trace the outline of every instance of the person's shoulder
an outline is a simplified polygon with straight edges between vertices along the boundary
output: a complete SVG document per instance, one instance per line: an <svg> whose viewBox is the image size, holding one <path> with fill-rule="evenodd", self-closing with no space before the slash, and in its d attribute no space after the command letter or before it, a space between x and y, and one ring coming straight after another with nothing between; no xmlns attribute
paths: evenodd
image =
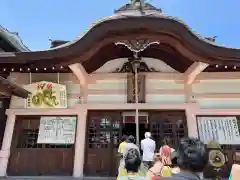
<svg viewBox="0 0 240 180"><path fill-rule="evenodd" d="M126 142L122 142L121 141L120 146L123 146L127 144Z"/></svg>
<svg viewBox="0 0 240 180"><path fill-rule="evenodd" d="M155 180L179 180L177 179L172 176L173 177L161 177Z"/></svg>
<svg viewBox="0 0 240 180"><path fill-rule="evenodd" d="M149 140L154 143L155 143L155 140L151 139Z"/></svg>
<svg viewBox="0 0 240 180"><path fill-rule="evenodd" d="M179 179L179 177L173 176L169 177L162 177L156 180L187 180L185 179L180 179L182 178Z"/></svg>
<svg viewBox="0 0 240 180"><path fill-rule="evenodd" d="M135 144L134 143L133 148L138 149L140 148Z"/></svg>
<svg viewBox="0 0 240 180"><path fill-rule="evenodd" d="M131 143L127 143L126 142L125 147L131 147Z"/></svg>
<svg viewBox="0 0 240 180"><path fill-rule="evenodd" d="M131 180L144 180L147 178L144 176L131 176ZM120 176L118 180L127 180L130 178L127 176L121 176L121 178Z"/></svg>
<svg viewBox="0 0 240 180"><path fill-rule="evenodd" d="M126 176L121 176L117 179L120 180L127 180L129 178Z"/></svg>

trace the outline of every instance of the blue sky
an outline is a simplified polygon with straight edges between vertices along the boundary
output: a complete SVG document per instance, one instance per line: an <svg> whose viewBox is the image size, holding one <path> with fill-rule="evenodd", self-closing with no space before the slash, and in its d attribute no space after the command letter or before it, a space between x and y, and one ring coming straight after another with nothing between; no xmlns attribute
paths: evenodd
<svg viewBox="0 0 240 180"><path fill-rule="evenodd" d="M1 0L0 7L0 24L8 30L18 32L24 43L26 45L32 50L41 50L50 48L50 43L49 39L66 40L72 40L87 29L93 22L97 21L106 16L112 15L114 10L128 2L128 0L95 0L91 1L75 0ZM240 0L157 0L149 0L149 2L157 7L162 8L164 13L181 19L195 31L200 33L203 36L218 36L217 43L230 47L240 48L240 36L238 32L240 28L240 8L239 10Z"/></svg>

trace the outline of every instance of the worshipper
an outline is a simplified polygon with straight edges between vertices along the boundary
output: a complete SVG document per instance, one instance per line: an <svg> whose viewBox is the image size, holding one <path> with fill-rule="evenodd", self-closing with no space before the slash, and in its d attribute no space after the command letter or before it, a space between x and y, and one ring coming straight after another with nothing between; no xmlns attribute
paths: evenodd
<svg viewBox="0 0 240 180"><path fill-rule="evenodd" d="M150 167L146 174L146 180L153 180L155 177L155 179L159 177L161 177L161 170L163 166L163 162L162 164L160 154L155 154L153 160L153 164L151 168Z"/></svg>
<svg viewBox="0 0 240 180"><path fill-rule="evenodd" d="M171 153L171 165L168 165L169 161L162 155L162 156L158 153L154 155L154 162L153 166L149 169L146 175L146 179L149 180L154 180L163 177L169 177L173 175L174 174L179 173L180 170L178 166L177 165L177 154L178 153L175 152ZM170 146L168 150L170 153L171 149Z"/></svg>
<svg viewBox="0 0 240 180"><path fill-rule="evenodd" d="M124 169L125 165L125 157L126 157L129 150L132 149L136 149L136 150L139 154L140 157L140 152L139 147L134 143L136 142L134 136L130 135L130 137L129 135L126 141L128 143L126 144L124 149L123 150L123 158L120 162L119 169L118 178L116 179L118 179L122 176L126 176L127 172L125 168Z"/></svg>
<svg viewBox="0 0 240 180"><path fill-rule="evenodd" d="M144 165L147 169L153 164L153 159L156 146L155 140L151 139L151 133L149 132L145 132L145 139L141 140L141 149L143 152L142 160Z"/></svg>
<svg viewBox="0 0 240 180"><path fill-rule="evenodd" d="M171 153L175 152L171 150L173 149L169 146L168 145L164 145L161 149L160 153L159 153L162 159L162 162L166 165L171 165Z"/></svg>
<svg viewBox="0 0 240 180"><path fill-rule="evenodd" d="M179 147L177 153L177 163L180 169L180 172L172 175L171 177L165 178L163 177L157 179L161 180L200 180L204 169L208 162L208 154L205 146L203 142L198 139L194 138L183 138L180 140Z"/></svg>
<svg viewBox="0 0 240 180"><path fill-rule="evenodd" d="M128 136L127 135L123 135L121 139L121 143L119 144L118 151L120 159L118 171L119 174L121 170L123 167L124 169L124 162L123 153L125 150L125 148L127 144L127 140Z"/></svg>
<svg viewBox="0 0 240 180"><path fill-rule="evenodd" d="M164 146L168 146L171 147L171 153L175 151L175 149L170 146L172 146L172 142L170 137L165 137L163 141L163 146L160 148L159 153L162 154L162 149Z"/></svg>
<svg viewBox="0 0 240 180"><path fill-rule="evenodd" d="M125 157L129 149L136 149L139 153L140 155L140 152L139 147L135 144L136 142L135 138L133 138L135 137L131 135L129 136L128 137L126 141L127 143L124 149L123 153L123 157Z"/></svg>
<svg viewBox="0 0 240 180"><path fill-rule="evenodd" d="M177 162L178 156L176 151L175 151L171 153L171 166L170 164L172 174L176 174L180 172L180 169Z"/></svg>
<svg viewBox="0 0 240 180"><path fill-rule="evenodd" d="M127 173L126 174L119 177L117 178L120 180L145 180L145 176L140 174L139 171L141 163L141 160L139 151L135 148L130 148L126 154L125 159L125 168Z"/></svg>

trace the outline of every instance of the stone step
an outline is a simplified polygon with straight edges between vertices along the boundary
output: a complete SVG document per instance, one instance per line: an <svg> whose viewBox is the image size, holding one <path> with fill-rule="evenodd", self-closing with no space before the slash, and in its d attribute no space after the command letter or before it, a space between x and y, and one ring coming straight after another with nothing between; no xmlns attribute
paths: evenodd
<svg viewBox="0 0 240 180"><path fill-rule="evenodd" d="M27 177L23 176L13 176L15 177L9 176L11 177L0 177L0 180L116 180L116 177L91 177L77 178L66 176L68 177L64 176L55 177L51 176L37 176L39 177L33 176L25 176ZM212 180L210 179L203 179L206 180ZM222 179L225 180L229 180L227 179Z"/></svg>
<svg viewBox="0 0 240 180"><path fill-rule="evenodd" d="M77 178L66 176L68 177L64 176L59 176L55 177L51 176L9 176L7 177L3 177L1 178L0 176L0 180L116 180L116 177L91 177Z"/></svg>

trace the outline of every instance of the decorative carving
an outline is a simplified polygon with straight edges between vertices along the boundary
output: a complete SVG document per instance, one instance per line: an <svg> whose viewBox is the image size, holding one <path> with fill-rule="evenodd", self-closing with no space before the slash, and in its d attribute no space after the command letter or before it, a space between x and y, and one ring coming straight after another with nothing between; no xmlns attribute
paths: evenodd
<svg viewBox="0 0 240 180"><path fill-rule="evenodd" d="M145 0L130 0L131 5L137 9L142 10L145 3Z"/></svg>
<svg viewBox="0 0 240 180"><path fill-rule="evenodd" d="M135 97L135 93L139 94L138 95L138 99L139 103L145 103L145 75L141 74L138 75L138 89L135 88L135 78L134 74L129 74L127 77L127 102L130 103L135 103L136 101Z"/></svg>
<svg viewBox="0 0 240 180"><path fill-rule="evenodd" d="M217 37L217 36L212 36L214 37L205 37L205 39L210 40L208 41L215 42Z"/></svg>
<svg viewBox="0 0 240 180"><path fill-rule="evenodd" d="M139 40L135 39L137 40L122 40L118 42L115 43L115 45L123 45L127 47L127 48L133 52L138 53L145 50L147 47L153 44L160 44L160 42L158 41L148 40L150 39L142 40L144 39L140 40Z"/></svg>
<svg viewBox="0 0 240 180"><path fill-rule="evenodd" d="M126 62L125 62L121 68L117 68L116 71L113 72L117 73L134 73L134 70L132 66L131 60L130 60ZM138 72L157 72L154 68L150 67L152 68L148 67L148 65L144 62L140 62L140 65L138 69Z"/></svg>
<svg viewBox="0 0 240 180"><path fill-rule="evenodd" d="M130 10L130 11L135 10L140 10L140 13L141 11L144 15L144 11L150 10L151 11L156 11L160 13L162 12L162 10L150 4L145 2L146 1L141 0L143 1L139 0L141 1L137 0L131 0L130 3L128 3L116 10L115 9L115 13L122 12Z"/></svg>
<svg viewBox="0 0 240 180"><path fill-rule="evenodd" d="M134 5L134 4L139 3L140 3L144 4L146 0L130 0L130 3Z"/></svg>

